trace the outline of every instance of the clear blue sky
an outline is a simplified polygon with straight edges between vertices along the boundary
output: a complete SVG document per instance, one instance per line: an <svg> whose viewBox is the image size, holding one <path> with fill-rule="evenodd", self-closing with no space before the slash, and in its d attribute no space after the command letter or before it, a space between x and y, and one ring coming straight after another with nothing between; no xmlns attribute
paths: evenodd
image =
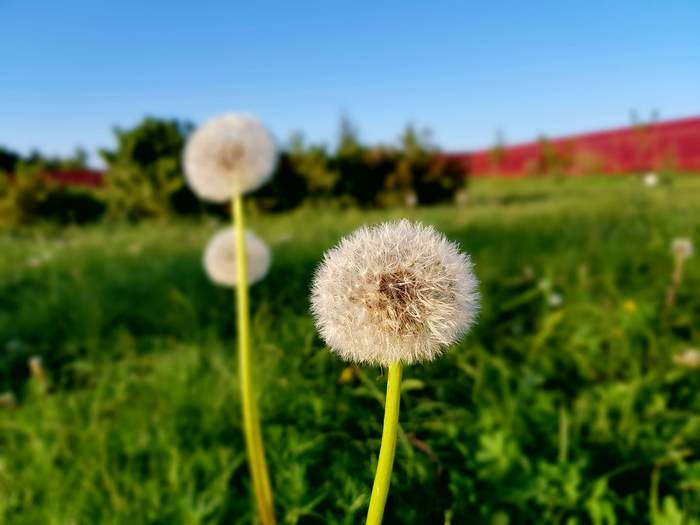
<svg viewBox="0 0 700 525"><path fill-rule="evenodd" d="M496 130L502 129L508 143L629 123L633 108L645 119L655 109L663 119L700 113L700 0L678 1L434 2L214 2L63 0L0 0L0 143L24 152L35 146L49 153L68 153L80 144L89 150L112 144L111 127L134 125L144 114L200 120L226 111L243 110L259 115L282 141L294 130L302 130L309 140L333 141L341 113L347 113L358 125L366 141L393 141L408 120L432 128L436 142L447 149L471 149L493 145Z"/></svg>

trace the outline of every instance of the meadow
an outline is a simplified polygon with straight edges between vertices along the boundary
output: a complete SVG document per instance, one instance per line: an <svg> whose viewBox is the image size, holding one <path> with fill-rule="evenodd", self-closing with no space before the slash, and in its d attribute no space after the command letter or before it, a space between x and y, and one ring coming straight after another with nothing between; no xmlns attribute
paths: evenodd
<svg viewBox="0 0 700 525"><path fill-rule="evenodd" d="M405 217L433 224L473 256L483 299L479 322L470 334L441 359L405 370L396 463L385 518L387 524L699 525L700 518L700 368L677 357L700 343L700 256L688 259L674 306L666 308L665 299L673 270L672 239L683 236L700 243L700 177L678 176L650 189L637 176L473 181L464 204L377 211L308 207L281 214L249 216L249 225L271 245L274 259L269 276L251 289L256 385L278 515L283 524L363 524L379 445L385 377L381 369L349 367L324 348L309 314L309 283L323 252L358 225ZM252 523L254 516L241 429L231 291L213 286L202 272L201 256L206 240L223 225L214 218L62 227L42 225L0 235L0 522L11 524L145 524Z"/></svg>

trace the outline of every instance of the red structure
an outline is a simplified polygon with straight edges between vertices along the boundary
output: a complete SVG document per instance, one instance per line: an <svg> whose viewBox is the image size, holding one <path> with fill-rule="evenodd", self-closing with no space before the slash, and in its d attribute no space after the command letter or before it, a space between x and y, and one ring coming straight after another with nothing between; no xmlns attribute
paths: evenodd
<svg viewBox="0 0 700 525"><path fill-rule="evenodd" d="M646 124L549 140L544 139L540 141L512 146L498 147L466 154L448 154L448 157L462 165L472 175L489 175L516 176L530 174L544 174L554 172L575 174L598 173L610 174L648 171L666 167L684 171L700 171L700 116L658 123Z"/></svg>
<svg viewBox="0 0 700 525"><path fill-rule="evenodd" d="M73 170L52 171L45 174L51 180L61 185L68 186L99 187L103 185L103 173L99 171L86 169L77 169Z"/></svg>

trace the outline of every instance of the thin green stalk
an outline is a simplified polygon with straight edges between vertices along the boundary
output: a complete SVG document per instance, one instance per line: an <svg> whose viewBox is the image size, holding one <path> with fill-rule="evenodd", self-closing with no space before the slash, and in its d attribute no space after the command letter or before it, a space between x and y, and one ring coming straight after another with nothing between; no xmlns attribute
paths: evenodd
<svg viewBox="0 0 700 525"><path fill-rule="evenodd" d="M385 506L389 490L396 446L399 415L401 381L402 377L402 364L393 362L389 367L385 409L381 446L370 502L366 523L368 525L381 525Z"/></svg>
<svg viewBox="0 0 700 525"><path fill-rule="evenodd" d="M250 325L247 256L245 238L245 222L242 196L238 193L233 196L232 202L236 251L237 282L235 287L238 325L239 363L239 376L245 440L247 457L260 519L263 525L276 525L272 492L265 458L260 425L253 385L251 365Z"/></svg>
<svg viewBox="0 0 700 525"><path fill-rule="evenodd" d="M568 459L569 439L569 423L568 412L566 406L562 404L559 415L559 448L558 461L562 464L566 463Z"/></svg>

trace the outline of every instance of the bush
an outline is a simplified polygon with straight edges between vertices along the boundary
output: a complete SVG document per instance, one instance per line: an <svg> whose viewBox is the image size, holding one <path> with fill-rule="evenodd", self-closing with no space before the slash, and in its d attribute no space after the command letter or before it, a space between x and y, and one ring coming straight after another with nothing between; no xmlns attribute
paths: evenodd
<svg viewBox="0 0 700 525"><path fill-rule="evenodd" d="M164 120L148 117L131 130L114 129L117 142L116 150L101 150L100 154L107 165L105 196L111 216L119 218L134 219L163 216L173 211L175 198L180 213L189 213L202 209L184 184L181 156L186 140L193 127L190 123L173 120Z"/></svg>
<svg viewBox="0 0 700 525"><path fill-rule="evenodd" d="M40 220L48 220L64 223L84 223L97 220L104 214L105 205L93 191L63 187L46 176L44 165L30 165L20 162L13 177L6 174L2 177L0 185L0 224L6 227L14 227L31 223Z"/></svg>

